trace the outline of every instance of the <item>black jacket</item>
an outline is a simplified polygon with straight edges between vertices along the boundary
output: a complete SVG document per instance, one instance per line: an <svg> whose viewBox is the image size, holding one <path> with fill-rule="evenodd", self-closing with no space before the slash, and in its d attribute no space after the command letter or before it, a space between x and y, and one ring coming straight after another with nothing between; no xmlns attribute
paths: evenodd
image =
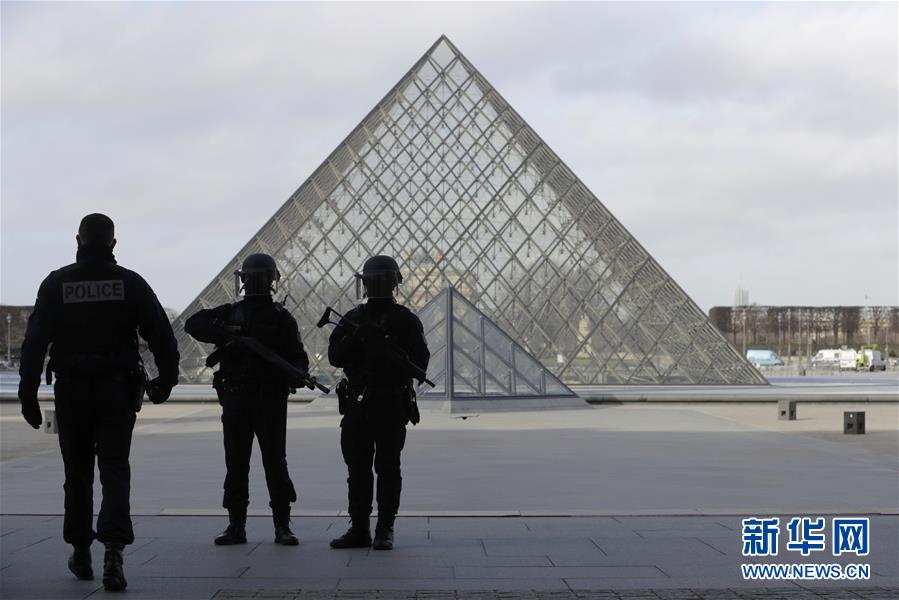
<svg viewBox="0 0 899 600"><path fill-rule="evenodd" d="M362 329L358 334L355 327L342 321L330 334L328 355L332 366L343 368L352 383L367 386L395 386L408 384L415 375L383 351L383 346L371 329ZM420 319L407 308L391 300L377 299L358 306L346 313L345 319L354 324L372 324L386 332L393 343L406 353L410 361L427 371L430 356Z"/></svg>
<svg viewBox="0 0 899 600"><path fill-rule="evenodd" d="M225 377L240 379L247 381L260 380L278 380L287 390L289 378L277 368L251 352L238 346L228 345L228 334L252 337L276 353L303 372L308 372L308 358L303 346L296 321L284 306L272 300L271 296L249 296L238 302L200 311L190 317L185 324L185 331L199 341L214 344L222 349L221 372Z"/></svg>
<svg viewBox="0 0 899 600"><path fill-rule="evenodd" d="M169 320L152 289L140 275L116 264L113 254L108 248L80 247L74 263L50 273L41 284L34 309L29 318L21 353L20 376L20 397L34 396L39 388L46 353L49 345L50 368L60 376L101 375L134 369L140 362L137 334L146 340L155 360L162 384L174 386L177 382L179 357L177 345Z"/></svg>

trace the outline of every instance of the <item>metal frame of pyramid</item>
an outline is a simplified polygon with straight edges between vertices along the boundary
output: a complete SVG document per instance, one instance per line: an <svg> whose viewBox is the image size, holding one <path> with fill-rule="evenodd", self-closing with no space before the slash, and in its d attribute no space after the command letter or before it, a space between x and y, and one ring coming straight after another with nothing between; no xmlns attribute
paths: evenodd
<svg viewBox="0 0 899 600"><path fill-rule="evenodd" d="M326 379L337 374L327 362L327 332L313 327L325 305L345 308L355 302L353 274L370 254L391 254L397 258L406 275L397 297L413 309L421 308L450 284L462 290L486 315L567 384L765 384L765 379L727 342L698 307L445 36L440 38L184 311L182 319L200 309L234 300L232 270L250 253L265 252L275 257L287 287L286 304L299 322L314 373ZM180 318L176 328L182 353L182 378L190 382L212 377L203 364L209 349L186 336Z"/></svg>
<svg viewBox="0 0 899 600"><path fill-rule="evenodd" d="M427 377L438 385L434 388L424 385L419 386L417 393L420 398L444 398L448 400L492 400L574 398L578 396L485 315L453 286L449 286L418 311L431 354Z"/></svg>

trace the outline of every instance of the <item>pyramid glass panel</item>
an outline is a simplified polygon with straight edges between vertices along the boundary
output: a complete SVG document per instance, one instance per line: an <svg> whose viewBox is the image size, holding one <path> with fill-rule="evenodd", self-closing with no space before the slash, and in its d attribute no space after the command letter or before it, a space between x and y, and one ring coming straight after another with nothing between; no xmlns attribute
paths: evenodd
<svg viewBox="0 0 899 600"><path fill-rule="evenodd" d="M455 287L446 288L426 305L418 314L422 322L429 348L432 353L428 368L428 378L437 385L433 388L423 384L416 392L422 398L444 398L450 400L495 400L519 398L570 398L575 394L460 293Z"/></svg>
<svg viewBox="0 0 899 600"><path fill-rule="evenodd" d="M390 254L398 259L405 276L397 298L415 311L454 285L539 365L568 384L687 383L765 384L764 378L718 333L695 304L446 37L441 37L191 303L175 327L182 353L182 378L187 381L209 380L211 373L203 364L210 349L183 333L183 319L200 309L236 300L232 273L248 253L265 252L274 256L283 275L280 297L299 322L314 374L327 381L338 374L327 362L327 331L313 326L327 304L344 313L357 301L353 274L371 254ZM529 377L517 378L515 367L485 374L479 356L490 355L490 361L518 359L497 348L460 347L460 384L483 391L488 382L500 393L543 385ZM538 372L531 364L521 372Z"/></svg>

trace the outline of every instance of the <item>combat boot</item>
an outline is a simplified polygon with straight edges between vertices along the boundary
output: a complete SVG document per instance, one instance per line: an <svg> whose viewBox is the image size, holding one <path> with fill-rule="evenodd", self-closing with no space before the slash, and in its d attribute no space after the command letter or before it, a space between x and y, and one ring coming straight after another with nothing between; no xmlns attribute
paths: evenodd
<svg viewBox="0 0 899 600"><path fill-rule="evenodd" d="M372 542L370 531L369 519L367 517L363 519L359 518L355 518L351 520L351 525L348 531L341 536L330 541L330 547L337 549L371 547Z"/></svg>
<svg viewBox="0 0 899 600"><path fill-rule="evenodd" d="M290 529L290 506L273 508L273 519L275 531L275 544L293 546L299 543L297 538Z"/></svg>
<svg viewBox="0 0 899 600"><path fill-rule="evenodd" d="M109 543L105 545L106 549L104 559L104 563L103 584L106 591L123 591L127 586L127 582L124 575L123 568L123 544L118 544Z"/></svg>
<svg viewBox="0 0 899 600"><path fill-rule="evenodd" d="M393 528L394 518L383 518L379 517L376 526L374 539L371 547L375 550L392 550L394 542L394 532Z"/></svg>
<svg viewBox="0 0 899 600"><path fill-rule="evenodd" d="M73 552L68 561L68 568L79 580L93 580L94 576L92 568L92 559L89 545L85 546L76 545Z"/></svg>
<svg viewBox="0 0 899 600"><path fill-rule="evenodd" d="M229 510L229 526L213 540L215 545L230 545L243 544L247 543L246 532L246 511Z"/></svg>

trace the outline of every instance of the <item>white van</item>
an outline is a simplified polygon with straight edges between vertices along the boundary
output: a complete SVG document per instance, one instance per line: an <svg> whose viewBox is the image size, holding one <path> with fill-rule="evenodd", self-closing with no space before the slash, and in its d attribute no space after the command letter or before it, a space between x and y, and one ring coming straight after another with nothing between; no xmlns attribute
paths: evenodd
<svg viewBox="0 0 899 600"><path fill-rule="evenodd" d="M883 358L881 352L878 350L865 349L858 357L862 360L862 364L858 365L858 369L865 369L873 372L874 370L886 371L886 363Z"/></svg>
<svg viewBox="0 0 899 600"><path fill-rule="evenodd" d="M855 370L857 367L858 352L852 348L848 350L842 350L840 354L839 365L840 370Z"/></svg>
<svg viewBox="0 0 899 600"><path fill-rule="evenodd" d="M840 363L841 350L837 349L824 349L817 352L817 354L812 359L812 367L838 367Z"/></svg>
<svg viewBox="0 0 899 600"><path fill-rule="evenodd" d="M839 365L841 370L866 370L874 372L875 370L886 371L886 364L879 350L864 349L860 352L853 350L846 350L841 352Z"/></svg>

